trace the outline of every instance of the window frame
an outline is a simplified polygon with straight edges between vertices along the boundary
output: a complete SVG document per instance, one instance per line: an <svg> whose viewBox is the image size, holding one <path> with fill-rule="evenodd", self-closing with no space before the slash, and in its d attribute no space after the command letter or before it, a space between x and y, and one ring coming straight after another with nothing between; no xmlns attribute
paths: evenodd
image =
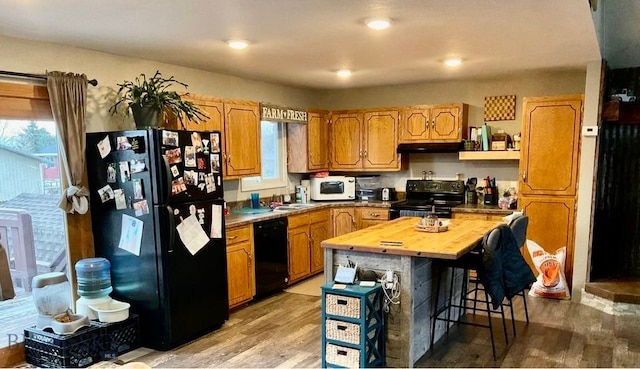
<svg viewBox="0 0 640 369"><path fill-rule="evenodd" d="M278 153L279 171L279 175L277 179L262 179L262 175L242 178L240 180L240 192L253 192L270 189L279 188L287 188L289 185L287 166L286 126L286 122L268 121L264 120L259 123L261 124L264 122L273 123L277 123L278 137L278 141L277 145ZM264 141L262 137L260 137L260 141L261 145L260 150L262 150L262 144ZM261 161L261 167L264 171L265 165Z"/></svg>
<svg viewBox="0 0 640 369"><path fill-rule="evenodd" d="M30 83L17 83L4 80L0 80L0 116L6 119L27 120L54 120L50 105L47 87L42 85ZM70 275L74 263L81 258L93 255L93 242L88 242L91 235L90 223L88 229L81 219L71 217L65 213L65 223L67 238L67 266ZM11 367L24 362L24 344L0 347L0 367ZM63 165L61 169L61 186L65 186L66 179ZM75 291L75 284L73 280L74 286L71 290Z"/></svg>

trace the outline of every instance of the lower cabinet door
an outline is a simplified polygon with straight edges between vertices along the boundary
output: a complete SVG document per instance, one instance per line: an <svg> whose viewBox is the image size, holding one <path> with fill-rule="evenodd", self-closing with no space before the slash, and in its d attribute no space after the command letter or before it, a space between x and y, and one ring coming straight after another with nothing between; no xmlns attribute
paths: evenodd
<svg viewBox="0 0 640 369"><path fill-rule="evenodd" d="M288 231L289 255L289 283L295 282L310 275L311 271L310 266L310 247L309 226L305 224L304 226L293 228Z"/></svg>
<svg viewBox="0 0 640 369"><path fill-rule="evenodd" d="M518 202L519 206L525 215L529 216L529 223L527 231L527 239L535 242L548 252L553 254L558 249L564 246L567 247L565 266L565 272L569 285L572 286L572 279L574 244L575 212L575 198L566 196L519 196ZM524 249L524 256L527 261L536 275L538 274L533 265L528 250Z"/></svg>
<svg viewBox="0 0 640 369"><path fill-rule="evenodd" d="M310 226L311 246L311 272L312 274L323 270L324 266L324 253L321 244L322 241L330 238L330 228L328 220L316 223L312 223Z"/></svg>
<svg viewBox="0 0 640 369"><path fill-rule="evenodd" d="M229 306L233 306L252 299L254 295L254 284L255 276L251 246L251 242L241 242L227 246L227 273Z"/></svg>

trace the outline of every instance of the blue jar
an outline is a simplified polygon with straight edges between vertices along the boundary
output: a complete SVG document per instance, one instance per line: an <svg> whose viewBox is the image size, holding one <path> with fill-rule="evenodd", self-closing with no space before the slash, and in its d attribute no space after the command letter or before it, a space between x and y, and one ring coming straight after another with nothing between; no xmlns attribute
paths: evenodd
<svg viewBox="0 0 640 369"><path fill-rule="evenodd" d="M112 291L110 271L110 262L104 258L88 258L79 260L75 265L77 281L77 292L79 296L90 298L107 297Z"/></svg>

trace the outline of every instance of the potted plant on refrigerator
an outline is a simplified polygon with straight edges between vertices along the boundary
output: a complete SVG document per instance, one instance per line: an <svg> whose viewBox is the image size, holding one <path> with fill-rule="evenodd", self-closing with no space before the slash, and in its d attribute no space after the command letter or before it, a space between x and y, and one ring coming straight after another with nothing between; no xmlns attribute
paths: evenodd
<svg viewBox="0 0 640 369"><path fill-rule="evenodd" d="M181 85L186 89L188 85L178 81L172 76L168 78L163 77L159 69L152 77L147 78L145 74L141 74L132 81L128 81L118 84L117 98L115 102L108 110L112 115L117 113L119 107L126 105L125 116L132 114L137 128L149 128L158 127L160 121L165 121L171 117L177 118L184 127L184 120L191 120L197 123L208 118L207 114L192 102L183 100L181 94L168 89L175 84Z"/></svg>

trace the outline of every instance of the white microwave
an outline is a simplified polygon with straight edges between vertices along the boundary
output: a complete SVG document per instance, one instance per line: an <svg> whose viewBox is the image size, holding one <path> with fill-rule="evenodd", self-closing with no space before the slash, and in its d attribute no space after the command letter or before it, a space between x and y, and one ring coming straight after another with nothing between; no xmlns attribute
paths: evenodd
<svg viewBox="0 0 640 369"><path fill-rule="evenodd" d="M310 180L310 196L311 200L319 201L334 200L355 200L355 190L356 184L355 177L337 176L329 176L325 177L312 177Z"/></svg>

